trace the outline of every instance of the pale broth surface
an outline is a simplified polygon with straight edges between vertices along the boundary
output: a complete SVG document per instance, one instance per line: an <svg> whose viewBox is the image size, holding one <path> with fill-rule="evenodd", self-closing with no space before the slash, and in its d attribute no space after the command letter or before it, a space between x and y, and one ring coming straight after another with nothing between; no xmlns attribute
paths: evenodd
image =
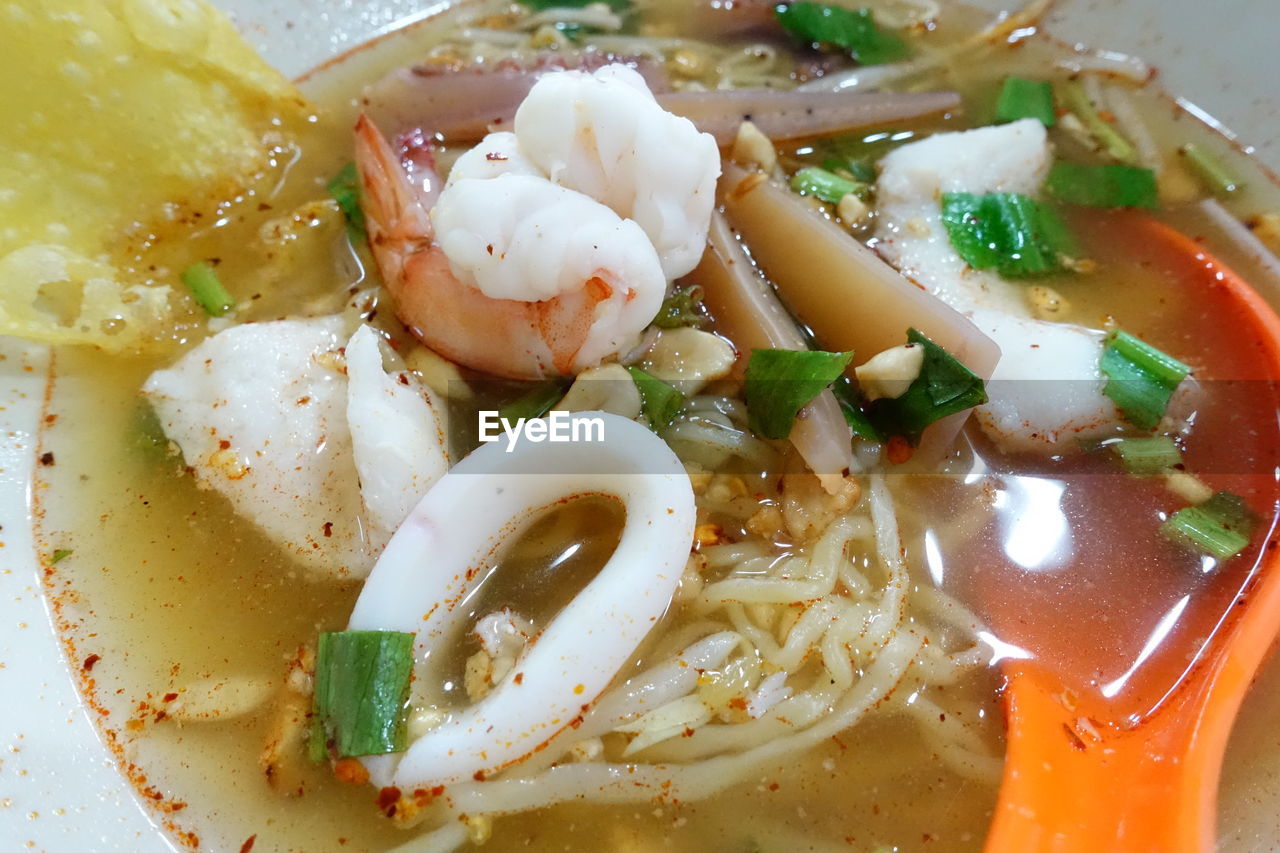
<svg viewBox="0 0 1280 853"><path fill-rule="evenodd" d="M258 850L389 850L410 837L381 816L373 789L343 785L320 765L304 766L295 785L271 784L259 760L281 704L276 697L234 719L180 722L165 707L199 683L284 685L290 660L321 631L343 628L360 585L314 581L214 493L201 491L163 447L147 440L136 391L148 374L172 358L126 359L68 350L59 352L43 450L55 455L40 473L43 547L72 550L48 575L71 662L81 666L89 697L136 784L189 847L235 851L253 836ZM926 744L913 721L892 716L871 718L825 745L702 802L635 806L566 805L497 820L486 849L607 850L652 849L750 851L816 849L980 849L996 789L955 774ZM332 206L302 207L323 195L323 183L349 156L354 92L381 72L409 61L442 36L430 23L357 54L311 81L320 119L300 133L298 154L261 183L257 192L219 209L229 224L180 231L137 252L141 263L162 260L179 269L193 257L218 257L221 272L243 298L259 292L247 320L338 309L363 277L368 260L343 249L340 220ZM1078 595L1122 564L1127 569L1098 626L1158 620L1166 602L1216 584L1216 601L1240 588L1242 568L1209 580L1170 561L1170 553L1125 540L1089 571L1043 579L1045 597ZM983 616L981 576L965 570L970 559L1008 547L995 512L967 522L942 568L929 563L926 535L957 538L944 509L988 500L953 481L920 482L896 488L922 495L913 523L904 519L905 544L919 584L933 575ZM1158 271L1126 262L1125 249L1100 235L1095 243L1105 271L1068 287L1075 320L1093 324L1110 315L1132 331L1179 345L1186 299L1164 297ZM997 673L982 671L934 699L971 716L973 730L999 740ZM589 545L567 562L562 598L598 568L609 548L581 530L617 525L617 514L586 504L565 543ZM962 70L946 81L980 102L991 81L1045 61L1050 48L1014 51L970 80ZM1079 502L1065 514L1095 537L1101 492L1086 471L1071 486ZM1152 597L1128 598L1131 575L1154 576ZM274 215L296 240L263 240L263 223ZM1111 667L1122 673L1138 649L1119 643ZM1027 476L1054 482L1073 473L1068 466ZM519 548L499 559L503 569L521 571ZM1247 209L1269 199L1270 186L1238 202ZM176 334L179 346L203 333L195 322ZM1158 95L1138 92L1152 115L1161 112ZM1134 489L1103 500L1134 504L1140 496ZM1111 671L1077 674L1083 682L1114 679ZM1159 495L1147 495L1153 536ZM515 586L491 594L520 604ZM1062 645L1036 651L1053 655L1070 651Z"/></svg>

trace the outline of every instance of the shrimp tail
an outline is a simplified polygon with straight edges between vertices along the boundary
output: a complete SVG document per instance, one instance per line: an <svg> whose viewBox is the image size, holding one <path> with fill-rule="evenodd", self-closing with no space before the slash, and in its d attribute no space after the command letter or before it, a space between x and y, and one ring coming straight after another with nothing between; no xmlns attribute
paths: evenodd
<svg viewBox="0 0 1280 853"><path fill-rule="evenodd" d="M405 135L401 146L405 156L398 156L392 146L368 117L361 113L355 127L355 157L361 180L361 206L365 215L371 244L376 250L384 280L395 281L409 255L428 248L435 235L429 212L439 194L441 182L434 168L434 157L429 144L420 132Z"/></svg>

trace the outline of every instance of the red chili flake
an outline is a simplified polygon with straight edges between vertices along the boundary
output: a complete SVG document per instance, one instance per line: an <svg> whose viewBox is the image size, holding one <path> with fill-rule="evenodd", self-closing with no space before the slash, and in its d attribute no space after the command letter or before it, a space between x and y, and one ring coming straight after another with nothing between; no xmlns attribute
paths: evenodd
<svg viewBox="0 0 1280 853"><path fill-rule="evenodd" d="M165 702L171 702L177 699L179 694L175 692L165 693L162 699Z"/></svg>
<svg viewBox="0 0 1280 853"><path fill-rule="evenodd" d="M397 378L400 384L407 386L411 383L409 381L406 374L400 373Z"/></svg>
<svg viewBox="0 0 1280 853"><path fill-rule="evenodd" d="M392 786L380 788L377 799L377 804L380 810L386 811L393 810L395 806L401 798L401 791L398 787Z"/></svg>
<svg viewBox="0 0 1280 853"><path fill-rule="evenodd" d="M231 445L230 441L224 439L219 441L219 445L220 449L225 450L230 449Z"/></svg>
<svg viewBox="0 0 1280 853"><path fill-rule="evenodd" d="M249 853L253 848L256 841L256 834L255 834L248 837L241 845L239 853Z"/></svg>
<svg viewBox="0 0 1280 853"><path fill-rule="evenodd" d="M53 452L44 452L40 458L40 464L44 466L53 466L55 463L55 458Z"/></svg>
<svg viewBox="0 0 1280 853"><path fill-rule="evenodd" d="M368 771L361 762L353 758L342 758L334 764L333 771L336 778L340 781L360 785L367 783L369 779Z"/></svg>
<svg viewBox="0 0 1280 853"><path fill-rule="evenodd" d="M886 454L891 464L902 464L908 461L912 457L914 450L910 443L903 436L891 436L886 445Z"/></svg>
<svg viewBox="0 0 1280 853"><path fill-rule="evenodd" d="M767 787L771 791L777 791L780 786L778 782L773 782Z"/></svg>
<svg viewBox="0 0 1280 853"><path fill-rule="evenodd" d="M519 671L514 677L514 683L519 685L523 683L524 677L524 673Z"/></svg>
<svg viewBox="0 0 1280 853"><path fill-rule="evenodd" d="M473 775L473 779L478 782L482 782L485 781L486 775L483 770L477 770Z"/></svg>
<svg viewBox="0 0 1280 853"><path fill-rule="evenodd" d="M82 665L83 670L87 672L92 670L94 666L101 659L101 655L96 654L90 654L84 661Z"/></svg>
<svg viewBox="0 0 1280 853"><path fill-rule="evenodd" d="M328 538L332 536L333 522L325 522L323 526L323 533L324 537Z"/></svg>

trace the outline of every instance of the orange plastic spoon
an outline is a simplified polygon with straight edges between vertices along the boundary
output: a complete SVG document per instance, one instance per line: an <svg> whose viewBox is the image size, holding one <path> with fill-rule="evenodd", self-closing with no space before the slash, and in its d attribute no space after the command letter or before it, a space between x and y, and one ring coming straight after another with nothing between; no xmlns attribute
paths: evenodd
<svg viewBox="0 0 1280 853"><path fill-rule="evenodd" d="M1131 729L1095 724L1108 716L1103 697L1075 695L1047 666L1025 660L1006 661L1009 738L1006 768L986 849L990 853L1127 853L1211 851L1214 845L1218 777L1231 726L1250 683L1280 629L1280 555L1272 525L1256 570L1225 614L1198 661L1156 710ZM1257 357L1267 379L1280 380L1280 320L1271 306L1237 275L1205 253L1196 242L1161 224L1148 219L1134 226L1143 240L1204 267L1208 281L1253 320L1254 328L1238 328L1239 339L1257 341Z"/></svg>

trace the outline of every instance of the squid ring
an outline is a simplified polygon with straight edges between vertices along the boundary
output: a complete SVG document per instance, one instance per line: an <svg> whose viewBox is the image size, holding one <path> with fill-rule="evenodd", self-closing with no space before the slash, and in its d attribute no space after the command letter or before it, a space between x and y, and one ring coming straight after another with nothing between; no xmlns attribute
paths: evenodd
<svg viewBox="0 0 1280 853"><path fill-rule="evenodd" d="M427 787L487 777L541 750L562 731L577 724L667 608L687 560L695 519L694 495L684 468L665 442L635 421L600 412L571 414L572 422L595 420L602 427L600 441L540 442L518 441L510 448L506 437L482 446L444 475L421 500L395 534L367 580L351 616L350 629L415 632L415 661L422 666L443 655L464 629L468 611L464 605L484 576L477 571L498 544L530 522L533 512L567 498L595 493L622 501L626 515L619 545L595 578L526 646L509 674L482 700L452 713L444 722L417 738L398 760L379 757L365 760L375 778L390 770L391 783L404 788Z"/></svg>

